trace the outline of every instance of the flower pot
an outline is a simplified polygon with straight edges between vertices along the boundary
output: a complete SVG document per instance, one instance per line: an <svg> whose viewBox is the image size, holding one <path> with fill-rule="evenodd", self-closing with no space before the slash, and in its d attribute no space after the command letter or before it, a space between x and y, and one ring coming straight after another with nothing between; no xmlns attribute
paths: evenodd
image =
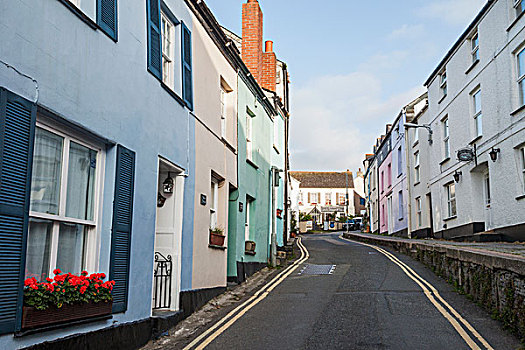
<svg viewBox="0 0 525 350"><path fill-rule="evenodd" d="M210 244L212 245L219 246L224 246L225 236L223 235L211 232L210 233Z"/></svg>
<svg viewBox="0 0 525 350"><path fill-rule="evenodd" d="M63 323L101 316L110 315L112 311L112 301L108 302L69 304L65 304L60 308L52 307L45 310L38 310L33 307L23 306L22 324L22 329L24 330Z"/></svg>

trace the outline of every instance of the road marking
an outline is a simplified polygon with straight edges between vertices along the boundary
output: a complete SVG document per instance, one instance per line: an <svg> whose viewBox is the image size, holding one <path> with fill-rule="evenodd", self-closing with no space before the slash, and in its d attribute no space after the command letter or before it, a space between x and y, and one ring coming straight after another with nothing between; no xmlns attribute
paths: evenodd
<svg viewBox="0 0 525 350"><path fill-rule="evenodd" d="M250 298L233 310L211 327L200 335L184 348L184 350L190 350L199 344L195 349L203 349L240 318L249 310L261 301L276 287L287 277L309 258L309 253L305 246L302 244L302 240L299 236L298 245L301 251L301 257L291 265L280 273L258 291ZM213 332L213 333L208 338L208 335Z"/></svg>
<svg viewBox="0 0 525 350"><path fill-rule="evenodd" d="M403 272L421 287L425 295L430 301L451 324L468 345L472 349L480 350L481 349L464 330L455 318L450 315L449 311L480 341L486 349L493 350L491 346L475 329L471 324L467 321L449 304L443 299L435 287L416 273L413 269L389 252L379 247L372 245L347 239L340 235L339 237L344 240L367 246L381 253L401 268ZM434 296L444 304L448 310L448 311L439 303L435 300Z"/></svg>

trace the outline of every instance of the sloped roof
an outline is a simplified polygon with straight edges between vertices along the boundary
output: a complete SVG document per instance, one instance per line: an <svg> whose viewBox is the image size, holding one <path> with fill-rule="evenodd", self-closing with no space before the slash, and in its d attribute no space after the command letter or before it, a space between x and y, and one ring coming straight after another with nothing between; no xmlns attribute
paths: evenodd
<svg viewBox="0 0 525 350"><path fill-rule="evenodd" d="M300 181L300 188L346 188L346 175L347 173L348 188L354 188L353 176L352 172L311 172L295 171L291 171L290 175L299 181Z"/></svg>

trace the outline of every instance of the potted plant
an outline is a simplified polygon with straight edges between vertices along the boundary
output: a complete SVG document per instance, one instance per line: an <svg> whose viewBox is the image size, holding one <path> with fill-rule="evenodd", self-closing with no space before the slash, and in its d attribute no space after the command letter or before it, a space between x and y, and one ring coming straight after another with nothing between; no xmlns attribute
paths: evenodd
<svg viewBox="0 0 525 350"><path fill-rule="evenodd" d="M23 313L22 318L22 329L26 330L34 328L111 314L112 306L112 297L111 292L115 283L114 281L103 281L106 277L104 273L96 273L90 274L85 270L79 275L68 273L62 273L58 268L53 271L55 275L53 279L47 278L45 282L39 282L33 277L25 280Z"/></svg>
<svg viewBox="0 0 525 350"><path fill-rule="evenodd" d="M218 227L217 227L210 229L210 244L216 246L222 246L224 245L225 237L223 229Z"/></svg>

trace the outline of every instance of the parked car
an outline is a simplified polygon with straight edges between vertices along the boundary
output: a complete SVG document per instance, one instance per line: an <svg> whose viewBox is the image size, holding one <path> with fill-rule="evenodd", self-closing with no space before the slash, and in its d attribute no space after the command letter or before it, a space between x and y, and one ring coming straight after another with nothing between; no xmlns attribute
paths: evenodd
<svg viewBox="0 0 525 350"><path fill-rule="evenodd" d="M363 227L363 218L361 217L357 217L353 219L354 221L355 226L354 230L361 230Z"/></svg>
<svg viewBox="0 0 525 350"><path fill-rule="evenodd" d="M353 219L348 219L346 223L343 223L343 230L347 231L351 231L355 230L355 223Z"/></svg>

